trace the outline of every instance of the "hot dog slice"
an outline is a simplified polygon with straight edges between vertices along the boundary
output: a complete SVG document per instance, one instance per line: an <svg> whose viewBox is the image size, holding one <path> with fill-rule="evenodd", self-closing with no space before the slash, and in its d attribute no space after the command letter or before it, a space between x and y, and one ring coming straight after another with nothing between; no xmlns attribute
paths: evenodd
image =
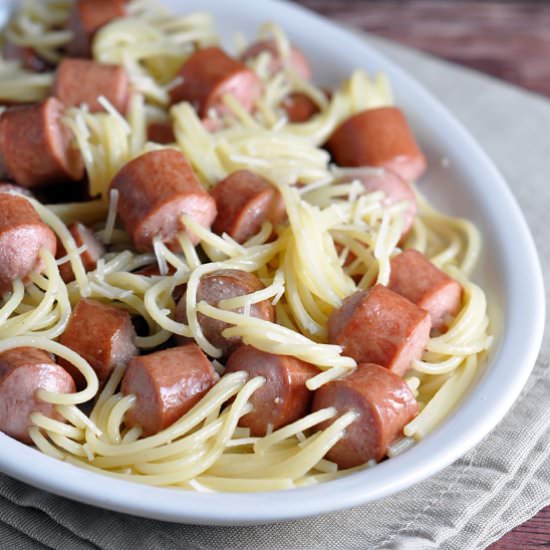
<svg viewBox="0 0 550 550"><path fill-rule="evenodd" d="M36 397L36 390L40 389L62 393L74 393L75 385L73 380L67 371L53 361L49 354L39 349L28 347L19 347L0 353L0 430L24 443L32 443L27 430L31 426L30 415L35 412L40 412L47 416L59 420L63 418L57 413L54 405L43 402Z"/></svg>
<svg viewBox="0 0 550 550"><path fill-rule="evenodd" d="M401 110L395 107L381 107L360 112L346 120L336 128L326 145L337 165L350 167L363 166L382 166L394 171L407 181L414 181L424 173L426 166L426 159L417 144L410 128Z"/></svg>
<svg viewBox="0 0 550 550"><path fill-rule="evenodd" d="M148 152L131 161L120 170L111 183L111 189L119 190L118 213L126 229L130 234L138 251L148 251L153 249L153 239L158 236L172 248L179 249L176 237L177 233L185 229L180 216L186 214L205 227L209 228L216 215L216 207L214 199L205 191L186 159L179 151L166 149ZM190 233L190 237L196 245L199 239Z"/></svg>
<svg viewBox="0 0 550 550"><path fill-rule="evenodd" d="M379 191L383 191L385 195L385 199L381 202L387 206L405 201L408 203L404 215L404 224L402 232L403 235L407 234L413 223L417 210L417 205L414 191L410 183L391 170L385 169L375 169L371 171L361 170L354 174L353 172L344 180L359 180L363 185L367 193Z"/></svg>
<svg viewBox="0 0 550 550"><path fill-rule="evenodd" d="M130 85L128 77L124 69L117 65L99 63L93 60L70 58L64 58L58 67L52 93L56 97L67 106L80 106L83 102L88 105L90 112L104 111L103 106L99 103L98 98L103 95L122 115L126 113L130 97Z"/></svg>
<svg viewBox="0 0 550 550"><path fill-rule="evenodd" d="M19 61L23 69L35 72L43 72L51 70L52 64L43 58L32 48L17 45L9 41L5 41L2 51L2 55L6 60Z"/></svg>
<svg viewBox="0 0 550 550"><path fill-rule="evenodd" d="M17 185L13 184L9 182L0 182L0 193L6 193L17 194L29 197L34 197L34 194L30 190Z"/></svg>
<svg viewBox="0 0 550 550"><path fill-rule="evenodd" d="M190 410L217 381L219 377L205 355L196 344L191 344L167 349L147 355L133 358L129 363L120 388L124 394L135 394L137 399L133 407L126 413L125 424L130 427L141 426L145 435L152 435L168 427Z"/></svg>
<svg viewBox="0 0 550 550"><path fill-rule="evenodd" d="M69 226L69 230L75 240L77 247L86 246L86 250L80 254L84 267L86 271L91 271L95 269L97 265L97 261L105 254L105 248L98 240L90 229L84 225L78 222L74 222ZM59 266L60 273L63 279L67 283L73 281L75 277L69 260ZM66 255L66 251L62 244L59 245L58 256L60 258Z"/></svg>
<svg viewBox="0 0 550 550"><path fill-rule="evenodd" d="M211 47L198 50L184 63L178 74L183 80L181 84L173 88L170 93L172 103L187 101L192 103L201 118L206 118L211 110L215 110L219 114L224 114L228 111L223 101L223 96L230 93L242 106L246 111L252 111L262 92L262 83L255 73L246 67L243 63L228 56L224 51L217 47Z"/></svg>
<svg viewBox="0 0 550 550"><path fill-rule="evenodd" d="M56 237L52 230L43 222L29 202L23 197L8 193L0 193L0 295L12 289L12 282L17 279L25 279L33 271L40 272L44 267L39 255L40 249L44 248L55 255L56 249Z"/></svg>
<svg viewBox="0 0 550 550"><path fill-rule="evenodd" d="M69 129L62 124L61 119L64 107L57 99L50 97L40 104L8 108L0 117L0 154L7 170L18 185L30 188L67 180L78 180L82 178L84 170L80 152L71 146L72 134Z"/></svg>
<svg viewBox="0 0 550 550"><path fill-rule="evenodd" d="M216 202L218 214L213 224L213 231L219 234L226 233L240 243L244 242L254 235L259 232L264 221L271 221L274 225L280 222L285 217L284 204L281 209L282 199L277 189L264 178L247 170L239 170L234 172L217 184L211 193Z"/></svg>
<svg viewBox="0 0 550 550"><path fill-rule="evenodd" d="M216 307L221 300L249 294L264 288L262 282L254 275L244 271L232 269L223 269L205 275L200 282L197 294L197 303L203 300ZM221 333L231 325L222 321L216 320L199 313L198 320L205 337L215 346L221 349L224 356L232 352L241 342L241 338L236 337L226 338ZM274 321L274 308L267 299L251 306L250 311L250 316L269 321ZM179 302L176 310L175 319L187 324L186 301L185 294ZM236 312L243 313L243 308L237 308Z"/></svg>
<svg viewBox="0 0 550 550"><path fill-rule="evenodd" d="M402 435L404 426L418 414L418 406L409 386L398 376L377 364L360 364L351 374L321 386L315 393L311 410L315 411L328 407L335 407L338 413L337 418L348 411L355 411L360 415L351 425L347 427L343 436L327 453L326 458L337 463L340 468L348 468L364 464L372 459L379 461L386 455L388 446ZM335 420L331 419L319 425L317 429L325 429Z"/></svg>
<svg viewBox="0 0 550 550"><path fill-rule="evenodd" d="M312 76L312 72L308 61L304 54L297 48L292 45L290 49L289 54L285 59L282 55L275 40L262 40L252 44L241 54L241 59L245 62L256 57L264 52L268 52L271 56L271 60L269 66L269 72L273 75L281 71L287 66L305 80L311 80Z"/></svg>
<svg viewBox="0 0 550 550"><path fill-rule="evenodd" d="M233 352L226 364L225 373L240 371L246 371L251 379L256 376L262 376L266 378L266 382L262 387L255 391L250 400L254 410L240 419L239 425L250 428L251 436L263 436L271 430L275 430L288 424L302 417L308 413L311 404L312 394L305 385L308 379L319 373L318 369L312 365L290 356L272 354L261 351L249 346L241 346Z"/></svg>
<svg viewBox="0 0 550 550"><path fill-rule="evenodd" d="M353 358L358 362L374 362L383 366L401 376L409 369L413 360L420 358L429 339L431 322L428 313L405 298L381 285L376 285L370 289L356 292L347 298L340 307L331 314L328 324L329 342L343 347L344 354Z"/></svg>
<svg viewBox="0 0 550 550"><path fill-rule="evenodd" d="M421 308L429 312L431 319L432 329L441 330L445 328L447 318L456 316L460 308L462 297L462 286L434 265L421 253L413 249L409 249L394 257L391 261L391 275L388 288L403 296Z"/></svg>
<svg viewBox="0 0 550 550"><path fill-rule="evenodd" d="M315 115L319 113L319 107L310 97L302 93L292 93L282 101L281 106L285 112L289 122L292 123L303 123L308 121Z"/></svg>
<svg viewBox="0 0 550 550"><path fill-rule="evenodd" d="M76 57L91 57L91 50L92 40L95 34L100 28L114 19L127 15L126 4L125 0L77 0L74 5L69 15L67 23L67 29L73 31L73 37L67 45L66 49L69 56Z"/></svg>
<svg viewBox="0 0 550 550"><path fill-rule="evenodd" d="M110 306L94 300L81 299L74 309L67 326L59 341L86 359L94 369L101 385L107 380L116 365L128 362L138 351L134 343L135 333L130 317L127 311ZM85 381L80 372L66 361L60 359L60 363L72 374L79 389L85 386Z"/></svg>

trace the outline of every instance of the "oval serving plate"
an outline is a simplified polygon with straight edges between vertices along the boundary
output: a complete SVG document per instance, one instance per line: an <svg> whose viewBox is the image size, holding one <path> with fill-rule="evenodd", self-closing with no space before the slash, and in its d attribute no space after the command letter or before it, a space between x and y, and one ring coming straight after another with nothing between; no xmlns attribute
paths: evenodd
<svg viewBox="0 0 550 550"><path fill-rule="evenodd" d="M403 454L367 470L320 485L286 491L252 494L206 494L150 487L105 477L50 458L0 433L0 470L13 477L56 494L105 508L161 520L212 525L246 525L293 519L350 507L387 496L433 475L472 448L494 427L509 409L525 383L534 364L541 343L544 324L544 296L541 270L531 236L524 219L505 182L479 146L444 107L403 71L359 37L306 10L286 2L234 0L227 2L216 0L162 0L173 12L208 11L214 15L218 29L228 47L234 32L243 31L249 39L255 37L259 26L268 19L278 22L311 60L316 81L323 85L335 85L359 66L371 73L384 71L390 79L398 105L404 109L429 160L429 170L418 186L432 203L446 212L469 218L479 227L483 237L483 253L473 278L487 293L494 344L487 364L456 411L428 437Z"/></svg>

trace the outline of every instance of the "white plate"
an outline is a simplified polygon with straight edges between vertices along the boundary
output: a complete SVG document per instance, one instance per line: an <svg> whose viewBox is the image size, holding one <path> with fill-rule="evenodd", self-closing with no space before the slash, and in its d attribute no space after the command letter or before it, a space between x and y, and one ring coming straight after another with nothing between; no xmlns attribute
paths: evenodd
<svg viewBox="0 0 550 550"><path fill-rule="evenodd" d="M372 469L321 485L289 491L258 494L200 494L170 489L148 487L101 476L44 456L37 451L0 433L0 469L7 474L48 491L97 506L147 517L180 522L219 525L255 524L297 518L354 506L395 493L436 473L477 444L499 421L512 405L529 376L541 343L544 321L544 297L541 271L531 236L515 201L502 178L475 141L445 109L408 75L358 37L295 5L267 0L252 2L245 0L222 2L218 0L163 0L174 11L206 10L214 13L220 31L228 41L235 31L242 29L251 39L265 20L275 20L284 27L292 39L311 59L316 80L324 85L334 85L360 66L372 72L384 70L390 78L399 104L404 109L429 160L430 168L420 187L432 202L451 213L470 218L480 229L484 239L483 254L474 278L487 292L495 341L488 365L456 412L426 439L404 454L383 463ZM447 169L440 162L443 157L450 161Z"/></svg>

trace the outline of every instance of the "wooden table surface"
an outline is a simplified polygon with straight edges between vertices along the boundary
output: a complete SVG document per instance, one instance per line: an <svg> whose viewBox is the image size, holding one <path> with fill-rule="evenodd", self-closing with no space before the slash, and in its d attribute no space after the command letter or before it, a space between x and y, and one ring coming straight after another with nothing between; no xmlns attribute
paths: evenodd
<svg viewBox="0 0 550 550"><path fill-rule="evenodd" d="M475 1L411 0L405 1L381 0L296 0L301 4L336 21L377 34L446 59L487 73L533 91L550 97L550 1ZM532 519L514 529L492 546L489 550L521 550L550 548L550 506Z"/></svg>

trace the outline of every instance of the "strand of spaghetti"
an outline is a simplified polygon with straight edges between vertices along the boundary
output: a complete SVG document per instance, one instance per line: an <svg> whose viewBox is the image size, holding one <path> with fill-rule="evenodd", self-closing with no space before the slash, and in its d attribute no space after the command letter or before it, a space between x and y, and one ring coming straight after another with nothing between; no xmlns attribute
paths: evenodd
<svg viewBox="0 0 550 550"><path fill-rule="evenodd" d="M77 407L73 405L57 405L56 409L62 417L75 426L83 430L90 429L97 437L101 436L101 431L92 420Z"/></svg>
<svg viewBox="0 0 550 550"><path fill-rule="evenodd" d="M112 409L107 421L106 428L106 433L112 443L120 443L121 440L120 429L124 416L129 409L135 404L136 399L136 395L128 395L120 400Z"/></svg>
<svg viewBox="0 0 550 550"><path fill-rule="evenodd" d="M49 433L57 433L73 439L80 440L84 439L84 434L82 430L46 416L40 412L35 412L30 415L30 420L32 424L44 430Z"/></svg>
<svg viewBox="0 0 550 550"><path fill-rule="evenodd" d="M35 426L31 426L29 429L29 435L31 439L35 445L40 451L46 455L59 460L64 460L66 457L65 453L60 451L46 439L46 437L41 433L39 428Z"/></svg>
<svg viewBox="0 0 550 550"><path fill-rule="evenodd" d="M219 417L213 421L194 432L166 445L154 447L150 449L139 451L139 453L133 452L121 455L111 456L99 456L95 458L94 465L101 468L115 468L134 464L138 455L141 463L150 462L154 462L184 454L201 445L206 441L217 434L221 428L223 423L223 418ZM129 444L134 442L123 439L122 444Z"/></svg>
<svg viewBox="0 0 550 550"><path fill-rule="evenodd" d="M280 344L282 343L285 350L284 355L292 355L307 362L311 362L321 367L327 367L338 366L351 368L357 365L352 358L341 355L342 349L339 345L319 344L300 334L271 322L249 317L233 312L223 310L216 308L201 300L197 306L197 311L209 317L226 322L236 326L224 330L223 334L225 337L242 336L245 343L252 345L263 351L275 353L282 351ZM265 345L265 341L277 348L276 352Z"/></svg>
<svg viewBox="0 0 550 550"><path fill-rule="evenodd" d="M282 271L278 270L275 274L272 283L263 289L245 295L224 299L218 302L219 307L230 310L246 306L246 304L255 304L269 299L279 295L284 289L284 275Z"/></svg>
<svg viewBox="0 0 550 550"><path fill-rule="evenodd" d="M70 394L61 394L41 389L37 390L36 396L43 401L54 404L63 405L75 405L86 402L94 398L98 390L98 381L96 373L86 360L69 348L47 338L40 336L24 335L26 336L15 336L5 340L0 340L0 353L12 349L19 347L33 347L44 350L64 359L78 369L85 379L87 385L84 390Z"/></svg>
<svg viewBox="0 0 550 550"><path fill-rule="evenodd" d="M49 210L59 219L67 225L75 221L80 221L85 224L90 224L103 219L108 209L106 202L102 200L94 200L82 203L68 203L44 205Z"/></svg>
<svg viewBox="0 0 550 550"><path fill-rule="evenodd" d="M477 357L473 355L468 357L464 365L457 370L441 387L416 418L404 427L403 434L408 437L413 437L417 440L425 437L435 429L448 415L462 398L475 376L477 368Z"/></svg>
<svg viewBox="0 0 550 550"><path fill-rule="evenodd" d="M334 417L337 412L335 408L329 407L330 408L321 409L285 426L258 440L253 447L255 453L261 454L266 452L269 448L286 439L294 436L298 432L302 432L322 422Z"/></svg>
<svg viewBox="0 0 550 550"><path fill-rule="evenodd" d="M454 370L461 365L464 360L464 356L454 356L440 362L432 363L425 361L413 360L411 367L418 372L431 375L444 374Z"/></svg>
<svg viewBox="0 0 550 550"><path fill-rule="evenodd" d="M99 411L101 410L108 399L115 393L116 389L120 383L126 369L126 365L122 364L117 364L113 370L108 380L100 393L90 414L90 421L95 422L95 421L99 415ZM99 437L102 434L95 430L90 431Z"/></svg>
<svg viewBox="0 0 550 550"><path fill-rule="evenodd" d="M89 443L95 448L96 454L108 456L118 456L130 453L138 453L172 441L187 433L205 419L213 408L221 406L242 388L247 376L241 372L224 375L220 380L194 407L169 427L156 434L126 445L113 445L92 439Z"/></svg>
<svg viewBox="0 0 550 550"><path fill-rule="evenodd" d="M5 322L12 314L18 307L21 303L24 296L25 288L21 280L18 279L12 282L12 293L8 299L0 309L0 326L4 324Z"/></svg>
<svg viewBox="0 0 550 550"><path fill-rule="evenodd" d="M315 440L306 445L294 456L277 464L265 468L262 473L264 478L277 478L282 477L294 480L303 476L315 466L343 435L346 428L357 419L358 413L352 411L348 411L333 422L330 426L319 433Z"/></svg>

